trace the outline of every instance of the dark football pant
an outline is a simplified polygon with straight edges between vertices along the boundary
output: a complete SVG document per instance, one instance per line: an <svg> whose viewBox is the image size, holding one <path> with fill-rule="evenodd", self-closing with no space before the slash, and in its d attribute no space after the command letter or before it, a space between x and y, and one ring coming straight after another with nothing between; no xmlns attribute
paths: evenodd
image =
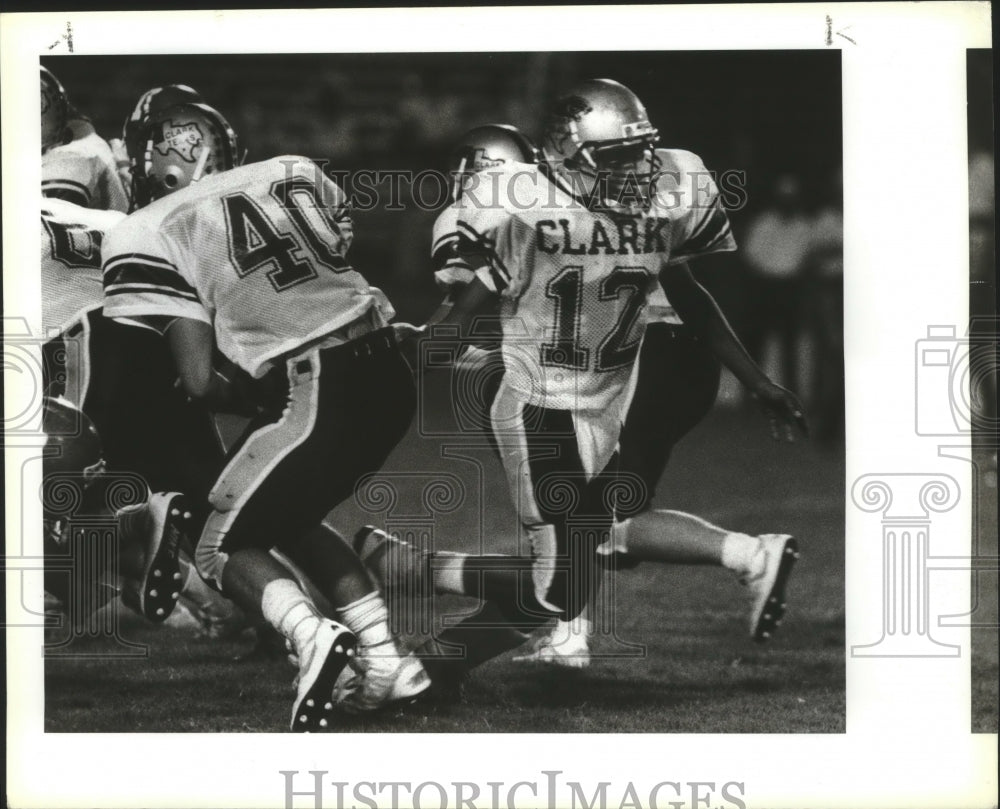
<svg viewBox="0 0 1000 809"><path fill-rule="evenodd" d="M313 348L286 361L288 393L286 408L266 413L252 421L233 450L209 498L214 508L206 523L196 550L196 564L202 577L220 590L223 570L230 554L242 549L276 547L295 558L295 544L320 524L328 512L349 496L362 476L377 471L407 430L416 409L416 395L411 370L398 350L392 328L384 328L337 347Z"/></svg>
<svg viewBox="0 0 1000 809"><path fill-rule="evenodd" d="M638 361L639 367L635 392L619 439L621 471L639 476L644 485L645 500L636 511L648 508L675 445L710 412L719 391L721 365L704 341L695 338L685 326L653 322L647 328Z"/></svg>

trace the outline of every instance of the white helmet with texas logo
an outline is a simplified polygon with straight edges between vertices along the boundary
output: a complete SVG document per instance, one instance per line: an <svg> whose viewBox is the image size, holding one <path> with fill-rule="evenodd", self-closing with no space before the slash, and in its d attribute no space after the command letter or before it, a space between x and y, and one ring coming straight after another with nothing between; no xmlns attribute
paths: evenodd
<svg viewBox="0 0 1000 809"><path fill-rule="evenodd" d="M205 176L233 168L237 162L236 135L224 117L211 106L201 103L183 103L162 110L150 116L138 135L139 153L130 157L133 182L133 197L137 207L143 207L153 201L196 182Z"/></svg>

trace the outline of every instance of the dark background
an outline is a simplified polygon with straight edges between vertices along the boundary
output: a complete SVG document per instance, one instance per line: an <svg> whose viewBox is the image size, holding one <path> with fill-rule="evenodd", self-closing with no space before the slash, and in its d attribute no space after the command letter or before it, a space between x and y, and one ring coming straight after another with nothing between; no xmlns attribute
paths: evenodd
<svg viewBox="0 0 1000 809"><path fill-rule="evenodd" d="M263 55L54 56L41 59L63 82L75 106L91 118L104 138L120 137L122 123L141 94L150 87L171 83L191 84L228 117L252 161L289 153L327 159L335 170L446 169L447 156L456 138L473 125L510 121L536 137L548 103L564 87L582 78L611 77L628 85L643 99L664 146L694 150L713 171L745 170L749 197L745 209L731 212L736 236L765 201L775 174L786 171L802 179L806 206L823 196L840 165L842 152L840 55L832 51L507 53ZM426 256L434 215L404 201L406 211L360 211L352 262L390 295L403 319L422 320L438 303ZM728 256L699 262L700 275L738 326L751 314L741 293L739 258Z"/></svg>

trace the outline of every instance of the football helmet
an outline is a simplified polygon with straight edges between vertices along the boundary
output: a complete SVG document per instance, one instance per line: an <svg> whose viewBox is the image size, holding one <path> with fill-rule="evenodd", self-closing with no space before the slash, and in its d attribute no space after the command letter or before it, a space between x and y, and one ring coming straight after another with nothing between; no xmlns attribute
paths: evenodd
<svg viewBox="0 0 1000 809"><path fill-rule="evenodd" d="M61 397L47 396L43 398L42 429L46 436L45 449L45 473L82 475L89 482L104 471L103 451L101 440L91 420L70 401Z"/></svg>
<svg viewBox="0 0 1000 809"><path fill-rule="evenodd" d="M488 124L472 128L460 138L449 159L449 174L452 178L452 200L457 201L465 187L469 177L480 171L510 162L539 163L542 158L541 152L529 138L516 127L504 124Z"/></svg>
<svg viewBox="0 0 1000 809"><path fill-rule="evenodd" d="M204 103L202 96L190 86L176 84L152 88L141 96L129 117L124 123L122 139L129 158L137 158L143 145L139 141L139 133L151 116L170 107L185 103Z"/></svg>
<svg viewBox="0 0 1000 809"><path fill-rule="evenodd" d="M630 89L611 79L590 79L576 85L556 102L546 122L543 141L545 159L553 169L568 179L573 189L591 202L616 208L648 205L648 191L656 170L655 146L659 139L658 130L650 123L644 105Z"/></svg>
<svg viewBox="0 0 1000 809"><path fill-rule="evenodd" d="M41 105L41 132L42 154L65 141L69 113L69 105L66 92L56 77L44 67L40 67Z"/></svg>
<svg viewBox="0 0 1000 809"><path fill-rule="evenodd" d="M207 175L229 170L237 163L237 145L235 133L221 113L206 104L186 102L163 109L151 115L137 133L138 144L136 156L130 156L134 205L140 208L155 200L198 181Z"/></svg>

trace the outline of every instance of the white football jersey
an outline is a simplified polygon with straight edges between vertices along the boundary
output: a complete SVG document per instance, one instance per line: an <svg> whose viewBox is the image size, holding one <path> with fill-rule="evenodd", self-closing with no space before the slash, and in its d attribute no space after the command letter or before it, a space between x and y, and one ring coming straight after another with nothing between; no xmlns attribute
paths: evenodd
<svg viewBox="0 0 1000 809"><path fill-rule="evenodd" d="M617 417L624 408L625 393L645 329L648 295L659 286L658 277L662 267L710 253L736 249L730 226L714 183L698 156L679 150L657 150L661 174L652 206L641 215L589 210L548 167L513 163L493 170L476 195L467 193L456 203L460 253L485 255L489 264L476 270L477 277L502 295L506 380L525 400L547 408L602 412Z"/></svg>
<svg viewBox="0 0 1000 809"><path fill-rule="evenodd" d="M107 143L88 126L89 133L75 139L69 143L49 149L42 156L42 192L45 197L55 194L64 199L68 199L89 208L127 212L129 206L128 197L117 168L117 161Z"/></svg>
<svg viewBox="0 0 1000 809"><path fill-rule="evenodd" d="M128 216L107 238L104 251L105 315L126 320L155 315L190 318L213 324L218 349L254 377L264 375L268 362L321 338L369 313L382 326L381 296L344 258L348 243L342 237L336 220L345 210L346 198L342 190L307 158L286 155L209 176Z"/></svg>
<svg viewBox="0 0 1000 809"><path fill-rule="evenodd" d="M41 237L40 241L43 327L47 335L55 329L63 331L81 312L101 306L103 298L101 264L102 241L106 233L125 217L124 213L86 208L61 199L43 198L41 202Z"/></svg>

